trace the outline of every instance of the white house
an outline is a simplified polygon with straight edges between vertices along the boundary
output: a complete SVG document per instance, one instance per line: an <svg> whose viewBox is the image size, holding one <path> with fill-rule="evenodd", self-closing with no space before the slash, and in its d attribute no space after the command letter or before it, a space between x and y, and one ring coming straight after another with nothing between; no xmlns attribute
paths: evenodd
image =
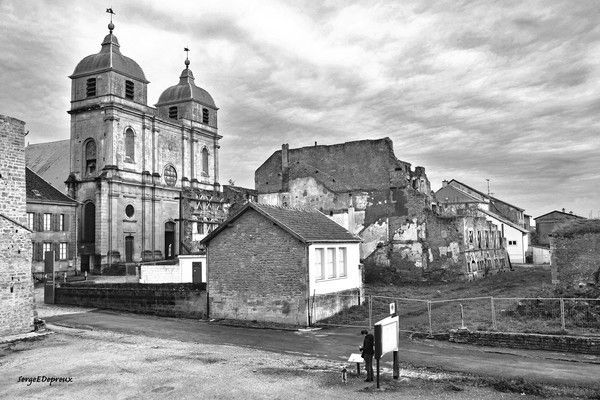
<svg viewBox="0 0 600 400"><path fill-rule="evenodd" d="M480 212L484 214L486 218L498 227L506 241L506 249L509 255L511 263L526 263L525 254L529 246L529 231L523 227L496 214L486 210L480 209Z"/></svg>
<svg viewBox="0 0 600 400"><path fill-rule="evenodd" d="M362 275L359 264L359 244L361 240L317 210L294 209L255 203L249 203L201 241L207 246L209 313L210 318L234 319L264 321L296 325L307 325L333 315L346 308L361 303Z"/></svg>

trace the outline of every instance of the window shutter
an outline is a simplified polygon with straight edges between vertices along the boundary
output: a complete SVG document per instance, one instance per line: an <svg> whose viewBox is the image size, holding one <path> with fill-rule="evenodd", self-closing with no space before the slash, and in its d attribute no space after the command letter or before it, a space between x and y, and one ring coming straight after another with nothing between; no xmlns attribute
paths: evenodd
<svg viewBox="0 0 600 400"><path fill-rule="evenodd" d="M58 229L58 214L51 214L51 230L53 231L57 231Z"/></svg>
<svg viewBox="0 0 600 400"><path fill-rule="evenodd" d="M37 255L37 260L39 261L43 261L43 242L39 242L38 244Z"/></svg>
<svg viewBox="0 0 600 400"><path fill-rule="evenodd" d="M74 258L75 243L73 243L72 241L68 243L68 259L71 260Z"/></svg>
<svg viewBox="0 0 600 400"><path fill-rule="evenodd" d="M63 230L66 231L70 231L69 220L70 222L69 216L70 215L65 213L64 216L64 223Z"/></svg>
<svg viewBox="0 0 600 400"><path fill-rule="evenodd" d="M54 244L55 260L59 260L60 258L60 243L57 242L55 243Z"/></svg>
<svg viewBox="0 0 600 400"><path fill-rule="evenodd" d="M34 230L37 231L42 231L43 226L42 224L43 214L39 213L36 213L34 216Z"/></svg>

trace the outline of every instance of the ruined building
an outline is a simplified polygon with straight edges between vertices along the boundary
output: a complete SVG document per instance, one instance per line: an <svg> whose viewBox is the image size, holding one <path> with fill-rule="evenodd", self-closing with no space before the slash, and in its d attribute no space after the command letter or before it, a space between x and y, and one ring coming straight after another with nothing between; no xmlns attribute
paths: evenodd
<svg viewBox="0 0 600 400"><path fill-rule="evenodd" d="M26 134L24 129L25 123L19 120L0 114L0 273L0 336L22 333L33 330L33 286L31 270L32 249L31 232L27 227L24 138Z"/></svg>
<svg viewBox="0 0 600 400"><path fill-rule="evenodd" d="M321 145L292 149L285 145L268 158L255 172L255 182L259 202L274 205L318 209L353 233L357 234L364 240L360 247L361 256L371 273L396 276L399 280L418 280L434 277L447 276L451 279L461 278L469 279L504 268L506 261L501 237L496 227L475 213L441 214L433 210L433 198L428 178L423 167L412 168L410 163L396 159L392 142L389 138L375 140L365 140L325 146Z"/></svg>

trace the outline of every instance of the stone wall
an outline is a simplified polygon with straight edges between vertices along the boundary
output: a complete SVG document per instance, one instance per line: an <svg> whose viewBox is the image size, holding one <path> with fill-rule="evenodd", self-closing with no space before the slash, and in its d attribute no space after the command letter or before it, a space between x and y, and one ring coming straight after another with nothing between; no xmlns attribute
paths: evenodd
<svg viewBox="0 0 600 400"><path fill-rule="evenodd" d="M576 353L600 355L600 338L596 337L586 337L536 334L496 332L479 331L457 330L451 330L449 340L458 343L464 343L485 346L512 348L518 348L532 350L541 350Z"/></svg>
<svg viewBox="0 0 600 400"><path fill-rule="evenodd" d="M295 325L307 325L307 289L308 257L307 246L255 211L250 209L209 242L207 250L209 307L211 318L216 318L264 321Z"/></svg>
<svg viewBox="0 0 600 400"><path fill-rule="evenodd" d="M193 318L207 318L207 296L205 284L194 284L190 283L182 284L110 284L74 283L61 285L56 289L55 296L56 304L71 305L108 309L170 317Z"/></svg>
<svg viewBox="0 0 600 400"><path fill-rule="evenodd" d="M24 149L25 123L19 120L6 116L0 115L0 196L1 200L0 205L0 336L15 334L31 331L33 327L34 306L33 301L33 286L31 270L32 249L31 242L31 232L25 228L27 222L26 211L25 155Z"/></svg>
<svg viewBox="0 0 600 400"><path fill-rule="evenodd" d="M600 282L600 233L585 233L563 236L554 234L550 236L550 248L551 260L552 282L566 288L577 288L584 287L590 284L597 286Z"/></svg>

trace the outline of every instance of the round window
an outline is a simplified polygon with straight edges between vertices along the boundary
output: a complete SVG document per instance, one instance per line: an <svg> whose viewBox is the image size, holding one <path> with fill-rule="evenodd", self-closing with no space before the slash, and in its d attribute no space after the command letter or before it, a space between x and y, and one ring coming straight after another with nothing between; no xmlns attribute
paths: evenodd
<svg viewBox="0 0 600 400"><path fill-rule="evenodd" d="M170 186L174 186L176 184L177 178L177 173L175 169L172 165L167 165L164 170L164 179L166 184Z"/></svg>
<svg viewBox="0 0 600 400"><path fill-rule="evenodd" d="M130 204L126 206L125 211L127 217L131 218L134 214L135 211L133 206Z"/></svg>

